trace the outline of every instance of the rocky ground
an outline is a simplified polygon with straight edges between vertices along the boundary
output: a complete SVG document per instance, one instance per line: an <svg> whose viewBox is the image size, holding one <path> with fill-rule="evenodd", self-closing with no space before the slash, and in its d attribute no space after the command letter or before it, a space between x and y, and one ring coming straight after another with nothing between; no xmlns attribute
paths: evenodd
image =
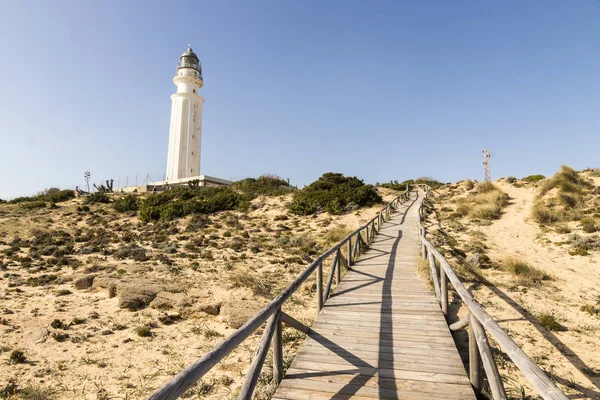
<svg viewBox="0 0 600 400"><path fill-rule="evenodd" d="M85 205L81 199L75 199L52 208L26 209L18 205L0 204L0 399L17 389L23 399L142 399L233 332L292 281L316 256L373 216L381 206L360 210L340 217L323 213L313 217L299 217L288 214L286 205L292 198L288 195L279 197L260 197L254 200L249 212L223 212L207 217L195 216L173 221L142 224L134 214L118 214L107 204ZM235 397L260 337L260 332L247 340L207 375L185 397L221 399ZM313 277L287 303L283 311L308 324L316 314ZM292 329L284 329L285 354L288 361L302 340L302 335ZM268 393L267 372L261 381L260 392ZM394 191L382 189L386 201L394 197Z"/></svg>

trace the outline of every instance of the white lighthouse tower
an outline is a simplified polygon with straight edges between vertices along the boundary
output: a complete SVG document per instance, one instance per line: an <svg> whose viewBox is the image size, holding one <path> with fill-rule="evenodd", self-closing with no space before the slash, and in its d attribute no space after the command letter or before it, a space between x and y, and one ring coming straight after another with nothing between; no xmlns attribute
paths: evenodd
<svg viewBox="0 0 600 400"><path fill-rule="evenodd" d="M166 177L167 182L172 182L200 176L200 166L202 123L202 108L204 100L198 93L203 84L202 69L198 58L190 46L181 56L173 82L177 87L177 92L171 96L172 102L168 157Z"/></svg>

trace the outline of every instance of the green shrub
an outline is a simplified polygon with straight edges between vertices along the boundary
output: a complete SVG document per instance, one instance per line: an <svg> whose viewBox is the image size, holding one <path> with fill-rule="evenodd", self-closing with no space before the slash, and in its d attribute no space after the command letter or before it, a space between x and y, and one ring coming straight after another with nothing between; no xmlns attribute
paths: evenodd
<svg viewBox="0 0 600 400"><path fill-rule="evenodd" d="M34 287L41 286L45 286L51 284L56 283L58 279L58 276L53 274L43 274L37 277L29 277L25 282L28 286L32 286Z"/></svg>
<svg viewBox="0 0 600 400"><path fill-rule="evenodd" d="M547 313L543 313L539 315L538 319L541 325L547 329L551 331L563 331L567 329L557 321L555 317L551 314Z"/></svg>
<svg viewBox="0 0 600 400"><path fill-rule="evenodd" d="M35 200L37 201L24 202L20 203L20 207L27 210L46 207L46 202L39 200Z"/></svg>
<svg viewBox="0 0 600 400"><path fill-rule="evenodd" d="M43 200L48 201L53 203L57 203L69 200L75 198L75 192L72 190L61 190L57 188L49 188L38 197L43 197Z"/></svg>
<svg viewBox="0 0 600 400"><path fill-rule="evenodd" d="M128 212L137 211L139 207L139 202L138 197L132 194L127 194L126 196L116 199L113 203L113 208L118 212Z"/></svg>
<svg viewBox="0 0 600 400"><path fill-rule="evenodd" d="M514 184L517 180L517 178L513 176L510 176L505 179L507 183Z"/></svg>
<svg viewBox="0 0 600 400"><path fill-rule="evenodd" d="M9 356L8 363L11 364L21 364L26 362L26 357L23 351L21 350L16 349L11 352Z"/></svg>
<svg viewBox="0 0 600 400"><path fill-rule="evenodd" d="M247 199L252 199L262 195L267 196L277 196L286 194L296 190L280 177L275 175L263 175L257 178L248 178L235 182L231 186L233 189L244 193L244 194Z"/></svg>
<svg viewBox="0 0 600 400"><path fill-rule="evenodd" d="M241 195L228 187L221 186L219 187L194 188L181 187L168 191L152 195L141 202L139 206L138 216L144 222L154 221L162 219L166 220L178 218L192 214L211 214L220 211L232 210L242 205L243 199Z"/></svg>
<svg viewBox="0 0 600 400"><path fill-rule="evenodd" d="M89 204L102 203L107 203L111 202L109 197L106 193L102 192L95 192L85 197L85 203Z"/></svg>
<svg viewBox="0 0 600 400"><path fill-rule="evenodd" d="M325 210L331 214L340 214L360 207L371 206L382 201L382 199L372 185L367 185L361 180L355 177L346 177L338 173L326 173L316 181L294 194L294 198L290 207L290 212L300 215L309 215L321 210Z"/></svg>
<svg viewBox="0 0 600 400"><path fill-rule="evenodd" d="M376 186L379 187L383 187L399 191L403 191L407 190L407 185L424 184L429 185L432 189L436 189L444 185L444 184L430 177L421 177L414 179L406 180L402 182L398 182L397 180L391 181L387 183L377 183Z"/></svg>
<svg viewBox="0 0 600 400"><path fill-rule="evenodd" d="M22 203L39 202L45 202L56 203L68 200L74 198L75 194L73 190L61 190L57 188L50 188L34 196L25 196L14 198L7 203L14 204ZM31 208L36 208L34 207L28 207Z"/></svg>
<svg viewBox="0 0 600 400"><path fill-rule="evenodd" d="M546 179L545 175L537 174L535 175L530 175L523 178L521 178L525 181L530 182L537 182Z"/></svg>
<svg viewBox="0 0 600 400"><path fill-rule="evenodd" d="M146 261L149 259L146 252L146 249L136 246L127 246L121 248L114 253L114 257L117 259L123 259L127 258L142 262L142 261Z"/></svg>

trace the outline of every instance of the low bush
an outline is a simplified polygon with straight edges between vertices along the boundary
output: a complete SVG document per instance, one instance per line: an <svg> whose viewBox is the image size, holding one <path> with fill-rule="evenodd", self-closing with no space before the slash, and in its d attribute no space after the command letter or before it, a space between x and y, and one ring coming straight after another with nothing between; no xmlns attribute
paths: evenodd
<svg viewBox="0 0 600 400"><path fill-rule="evenodd" d="M37 200L33 201L20 203L20 207L24 209L29 210L38 208L42 208L46 207L46 201Z"/></svg>
<svg viewBox="0 0 600 400"><path fill-rule="evenodd" d="M596 222L593 218L585 218L580 221L580 223L581 227L584 232L589 233L593 233L597 231L598 230L598 226Z"/></svg>
<svg viewBox="0 0 600 400"><path fill-rule="evenodd" d="M551 314L547 313L543 313L538 316L538 319L541 325L547 329L551 331L562 331L566 330L566 328L558 322L556 318Z"/></svg>
<svg viewBox="0 0 600 400"><path fill-rule="evenodd" d="M140 247L134 246L128 246L118 249L114 254L115 259L132 259L140 262L147 261L149 258L147 254L146 249Z"/></svg>
<svg viewBox="0 0 600 400"><path fill-rule="evenodd" d="M106 193L102 192L95 192L85 197L85 203L89 204L102 203L107 203L111 202L109 197Z"/></svg>
<svg viewBox="0 0 600 400"><path fill-rule="evenodd" d="M514 184L517 180L517 178L513 176L510 176L505 179L507 183Z"/></svg>
<svg viewBox="0 0 600 400"><path fill-rule="evenodd" d="M551 279L548 275L539 269L531 266L526 262L516 257L506 257L501 263L501 269L506 271L518 278L517 283L522 286L539 285L542 281Z"/></svg>
<svg viewBox="0 0 600 400"><path fill-rule="evenodd" d="M523 178L521 179L527 182L537 182L546 179L545 175L537 174L535 175L530 175Z"/></svg>
<svg viewBox="0 0 600 400"><path fill-rule="evenodd" d="M73 190L63 190L56 188L50 188L34 196L28 196L18 197L9 201L8 203L13 204L33 202L44 202L57 203L61 202L66 201L75 197L75 194Z"/></svg>
<svg viewBox="0 0 600 400"><path fill-rule="evenodd" d="M23 351L21 350L16 349L11 352L9 356L8 363L11 364L20 364L25 363L27 359Z"/></svg>
<svg viewBox="0 0 600 400"><path fill-rule="evenodd" d="M383 187L399 191L406 191L408 186L418 184L425 184L429 186L433 189L436 189L444 185L444 184L430 177L419 177L419 178L407 180L400 182L396 180L385 183L377 183L376 186L379 187Z"/></svg>
<svg viewBox="0 0 600 400"><path fill-rule="evenodd" d="M211 214L220 211L232 210L242 205L243 199L241 195L230 188L222 186L223 187L191 188L181 187L168 191L152 195L141 202L139 206L138 215L140 219L144 222L173 219L182 217L192 214Z"/></svg>
<svg viewBox="0 0 600 400"><path fill-rule="evenodd" d="M257 178L248 178L235 182L231 186L233 189L244 193L245 197L248 199L253 199L261 195L268 196L278 196L286 194L296 190L295 188L290 186L288 182L276 175L263 175Z"/></svg>
<svg viewBox="0 0 600 400"><path fill-rule="evenodd" d="M290 212L300 215L309 215L323 210L331 214L340 214L354 210L358 208L371 206L382 201L381 197L372 185L367 185L361 180L355 177L347 177L338 173L326 173L317 180L301 190L295 193L293 200L290 206Z"/></svg>
<svg viewBox="0 0 600 400"><path fill-rule="evenodd" d="M139 207L139 201L138 197L132 194L127 194L126 196L116 199L113 203L113 208L118 212L128 212L137 211Z"/></svg>
<svg viewBox="0 0 600 400"><path fill-rule="evenodd" d="M542 203L537 203L532 207L531 216L535 221L542 225L550 224L558 220L558 216L548 207Z"/></svg>

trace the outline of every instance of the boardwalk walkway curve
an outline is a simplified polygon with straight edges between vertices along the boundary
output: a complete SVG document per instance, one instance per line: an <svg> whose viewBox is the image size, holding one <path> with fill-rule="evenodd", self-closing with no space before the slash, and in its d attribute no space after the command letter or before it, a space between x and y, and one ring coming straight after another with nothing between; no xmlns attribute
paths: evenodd
<svg viewBox="0 0 600 400"><path fill-rule="evenodd" d="M273 348L273 377L280 384L272 399L279 399L473 399L483 389L484 377L480 370L482 365L494 400L507 398L487 340L486 331L495 339L543 399L564 400L568 399L470 295L453 271L450 265L427 239L427 231L422 222L424 203L431 192L430 187L415 185L415 190L401 194L385 206L376 216L315 260L278 296L244 325L150 396L148 400L174 400L181 395L266 322L261 341L237 399L251 399L269 349ZM282 305L312 274L316 274L316 295L319 314L313 326L306 326L281 310ZM283 367L282 323L308 334L306 339L284 377ZM470 311L469 317L451 324L446 320L448 308L448 281L452 284L457 294ZM469 328L469 362L468 375L463 366L449 331ZM419 254L429 262L434 292L414 273ZM330 261L331 265L324 281L325 263ZM350 270L341 280L342 265ZM334 280L337 285L332 293Z"/></svg>

